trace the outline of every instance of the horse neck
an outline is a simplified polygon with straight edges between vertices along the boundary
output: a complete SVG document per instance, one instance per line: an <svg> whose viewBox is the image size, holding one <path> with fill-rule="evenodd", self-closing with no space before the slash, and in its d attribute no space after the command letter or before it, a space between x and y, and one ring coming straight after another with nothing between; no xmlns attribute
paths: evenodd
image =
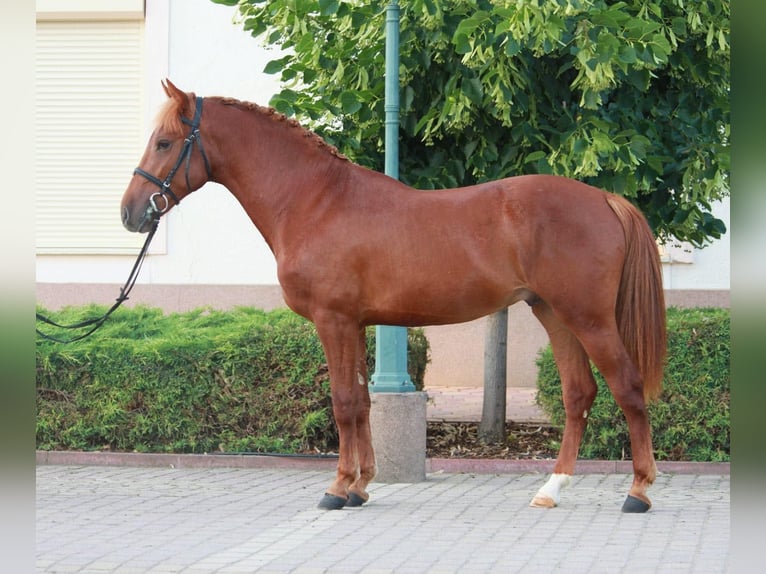
<svg viewBox="0 0 766 574"><path fill-rule="evenodd" d="M337 178L351 163L334 155L307 132L301 128L257 110L246 110L232 106L221 104L208 108L217 112L211 115L210 127L203 126L203 137L210 139L215 149L211 158L217 182L225 186L238 200L273 251L277 253L282 243L282 230L288 221L305 220L312 206L321 200L318 195L337 186Z"/></svg>

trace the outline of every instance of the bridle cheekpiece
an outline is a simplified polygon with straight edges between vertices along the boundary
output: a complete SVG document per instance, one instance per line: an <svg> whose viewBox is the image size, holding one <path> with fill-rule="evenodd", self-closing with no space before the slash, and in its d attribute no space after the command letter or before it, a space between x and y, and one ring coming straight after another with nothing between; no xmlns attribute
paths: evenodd
<svg viewBox="0 0 766 574"><path fill-rule="evenodd" d="M152 194L149 200L150 206L147 211L147 216L156 219L168 211L171 206L169 198L177 205L181 202L171 189L170 184L181 165L185 162L185 177L187 189L191 190L189 179L190 162L195 142L197 144L205 165L208 179L212 179L211 169L202 144L199 127L203 104L203 98L198 96L196 100L196 106L194 118L190 120L182 116L181 121L191 127L190 133L184 140L183 147L175 164L163 181L153 175L138 167L134 168L134 175L140 175L159 187L159 191ZM158 197L164 201L164 205L160 208L157 204Z"/></svg>

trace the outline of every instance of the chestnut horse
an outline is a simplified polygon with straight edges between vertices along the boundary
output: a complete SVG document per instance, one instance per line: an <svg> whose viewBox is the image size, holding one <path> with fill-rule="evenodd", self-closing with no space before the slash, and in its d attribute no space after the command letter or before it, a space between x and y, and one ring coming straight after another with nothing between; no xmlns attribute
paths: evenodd
<svg viewBox="0 0 766 574"><path fill-rule="evenodd" d="M419 326L458 323L475 319L524 300L549 334L562 383L567 422L553 474L533 498L531 506L552 507L559 503L561 489L570 481L589 411L597 390L589 360L601 371L628 422L635 477L622 511L645 512L651 504L646 492L657 474L645 404L660 393L666 344L665 315L660 263L656 243L644 217L625 199L570 179L545 175L520 176L453 190L417 191L394 179L354 164L317 136L273 110L229 98L203 98L181 91L169 81L162 83L169 98L121 203L123 225L132 232L147 232L159 217L209 180L222 184L237 198L270 247L278 263L278 275L286 305L315 324L329 366L333 410L340 441L337 473L319 506L330 509L361 505L369 499L366 489L376 470L369 423L370 404L365 363L365 327L371 325Z"/></svg>

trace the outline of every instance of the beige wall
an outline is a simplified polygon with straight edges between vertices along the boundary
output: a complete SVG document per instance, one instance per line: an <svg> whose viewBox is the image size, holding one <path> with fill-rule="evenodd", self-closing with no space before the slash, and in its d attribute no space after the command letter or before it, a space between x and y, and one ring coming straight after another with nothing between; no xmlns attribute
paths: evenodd
<svg viewBox="0 0 766 574"><path fill-rule="evenodd" d="M426 387L483 387L483 360L484 318L463 324L425 328L431 347L431 362L426 373ZM236 306L255 306L269 310L285 306L278 285L147 285L137 284L126 305L142 304L162 308L167 312L184 311L207 306L219 309L226 309ZM547 344L547 335L525 304L517 304L509 309L508 360L508 387L534 387L536 378L536 357L539 350ZM109 306L119 294L119 286L110 284L77 284L37 283L37 302L48 309L55 310L67 305L78 305L96 302ZM665 292L668 306L691 307L730 307L730 294L728 290L670 290Z"/></svg>

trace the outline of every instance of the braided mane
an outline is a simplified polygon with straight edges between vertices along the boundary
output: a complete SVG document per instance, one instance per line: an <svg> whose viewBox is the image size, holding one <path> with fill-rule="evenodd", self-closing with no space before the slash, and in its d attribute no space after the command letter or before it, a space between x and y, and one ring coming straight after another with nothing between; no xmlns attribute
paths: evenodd
<svg viewBox="0 0 766 574"><path fill-rule="evenodd" d="M211 101L217 101L225 105L232 106L268 117L271 121L282 122L291 128L299 130L304 137L312 141L320 148L324 149L334 156L344 160L349 160L336 147L329 144L317 134L305 128L294 118L289 118L271 107L266 107L250 102L243 101L229 97L207 97ZM170 97L159 110L155 123L158 129L183 136L186 130L181 119L181 113L179 103ZM192 110L190 114L194 113L196 98L195 93L190 94Z"/></svg>
<svg viewBox="0 0 766 574"><path fill-rule="evenodd" d="M275 109L271 107L262 106L255 103L243 101L228 97L211 97L210 100L216 100L225 105L233 106L248 111L260 114L267 117L272 121L285 123L289 128L300 130L303 136L313 142L319 147L327 151L334 156L344 160L349 160L336 147L329 144L317 134L305 128L295 118L289 118Z"/></svg>

